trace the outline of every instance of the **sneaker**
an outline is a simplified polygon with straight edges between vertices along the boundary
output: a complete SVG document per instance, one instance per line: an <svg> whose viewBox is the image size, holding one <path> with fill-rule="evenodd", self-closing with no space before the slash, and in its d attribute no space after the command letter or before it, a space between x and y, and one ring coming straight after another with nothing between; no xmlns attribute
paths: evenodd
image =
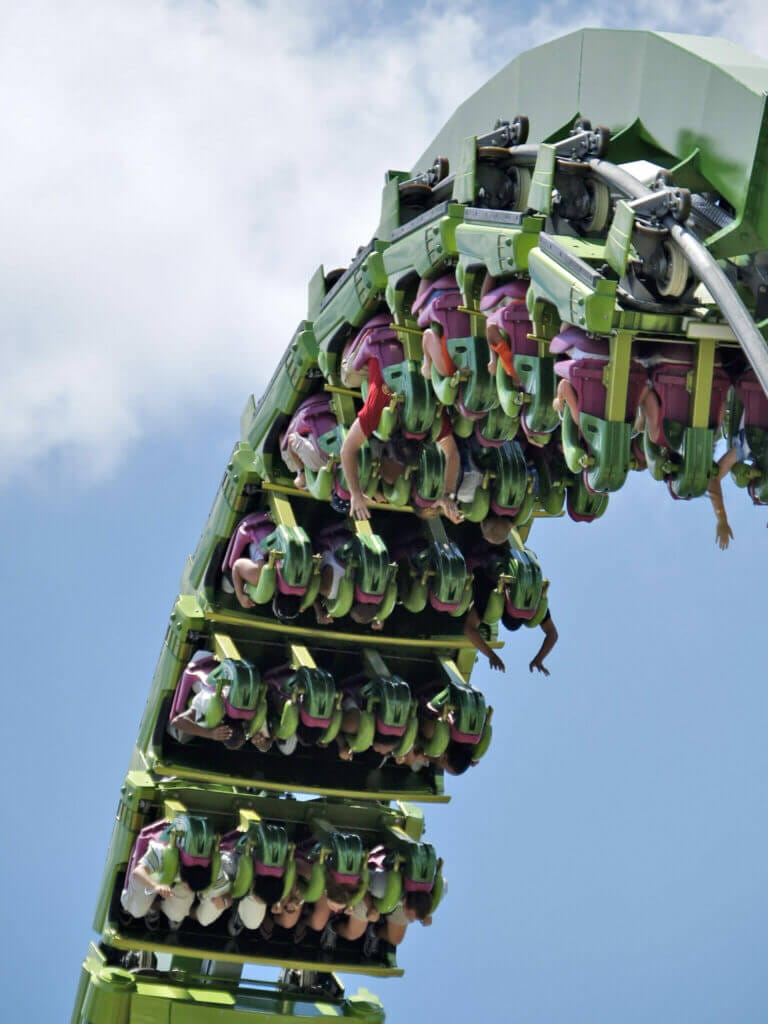
<svg viewBox="0 0 768 1024"><path fill-rule="evenodd" d="M320 937L320 947L322 951L332 953L335 949L338 936L330 921L323 930Z"/></svg>
<svg viewBox="0 0 768 1024"><path fill-rule="evenodd" d="M144 923L147 930L154 931L158 929L160 925L161 911L156 907L151 907L144 917Z"/></svg>
<svg viewBox="0 0 768 1024"><path fill-rule="evenodd" d="M292 755L296 750L298 743L298 737L296 734L284 740L277 740L276 744L281 753L287 756Z"/></svg>
<svg viewBox="0 0 768 1024"><path fill-rule="evenodd" d="M482 485L483 479L483 474L478 468L470 468L464 472L461 484L457 492L458 501L464 503L471 503L474 497L476 490Z"/></svg>
<svg viewBox="0 0 768 1024"><path fill-rule="evenodd" d="M365 959L371 959L378 953L379 943L379 939L376 932L376 925L372 923L367 926L363 941L362 954Z"/></svg>
<svg viewBox="0 0 768 1024"><path fill-rule="evenodd" d="M237 908L235 908L230 915L226 925L227 931L230 936L235 937L241 933L244 927L244 924L240 916Z"/></svg>
<svg viewBox="0 0 768 1024"><path fill-rule="evenodd" d="M331 495L330 504L334 511L341 515L349 515L351 504L349 500L341 497L335 490Z"/></svg>

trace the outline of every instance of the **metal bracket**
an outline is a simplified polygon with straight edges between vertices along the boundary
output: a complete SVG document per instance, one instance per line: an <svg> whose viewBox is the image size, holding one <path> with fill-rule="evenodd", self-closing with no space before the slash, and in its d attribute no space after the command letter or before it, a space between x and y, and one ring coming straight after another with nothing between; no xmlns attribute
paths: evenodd
<svg viewBox="0 0 768 1024"><path fill-rule="evenodd" d="M392 679L392 674L378 651L372 650L363 652L363 659L367 672L373 677L378 677L384 679Z"/></svg>
<svg viewBox="0 0 768 1024"><path fill-rule="evenodd" d="M501 118L497 120L492 131L476 138L477 147L509 148L524 144L528 137L528 118L522 115L517 115L512 122Z"/></svg>
<svg viewBox="0 0 768 1024"><path fill-rule="evenodd" d="M235 661L241 660L241 656L237 647L229 635L217 632L213 634L214 648L214 653L218 660L222 661L228 658Z"/></svg>
<svg viewBox="0 0 768 1024"><path fill-rule="evenodd" d="M681 221L686 219L690 210L691 195L688 189L669 186L660 185L652 193L637 199L626 201L627 206L632 210L636 218L646 221L660 221L670 213L676 220Z"/></svg>
<svg viewBox="0 0 768 1024"><path fill-rule="evenodd" d="M445 176L444 172L445 168L444 158L438 157L428 169L415 175L407 180L400 182L399 186L400 190L416 184L421 185L425 185L432 188L442 180Z"/></svg>
<svg viewBox="0 0 768 1024"><path fill-rule="evenodd" d="M316 663L307 648L302 645L294 644L290 644L289 648L291 656L291 666L296 669L304 667L312 669L316 668Z"/></svg>
<svg viewBox="0 0 768 1024"><path fill-rule="evenodd" d="M582 119L577 122L567 138L558 141L551 144L555 151L557 158L578 161L583 161L591 157L599 158L603 156L610 138L610 134L607 128L598 128L593 130L588 120Z"/></svg>

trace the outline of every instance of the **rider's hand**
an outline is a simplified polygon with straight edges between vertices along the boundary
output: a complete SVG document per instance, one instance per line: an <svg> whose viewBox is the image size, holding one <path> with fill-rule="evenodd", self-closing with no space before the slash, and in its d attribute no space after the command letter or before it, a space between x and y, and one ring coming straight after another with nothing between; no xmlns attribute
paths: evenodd
<svg viewBox="0 0 768 1024"><path fill-rule="evenodd" d="M370 515L365 496L361 491L350 493L350 516L355 519L360 520L366 520L370 519Z"/></svg>

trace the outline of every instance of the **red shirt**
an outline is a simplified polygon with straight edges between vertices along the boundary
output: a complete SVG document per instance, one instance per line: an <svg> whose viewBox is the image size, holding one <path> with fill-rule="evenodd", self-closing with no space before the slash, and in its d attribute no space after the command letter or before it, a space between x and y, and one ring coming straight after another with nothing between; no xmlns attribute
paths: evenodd
<svg viewBox="0 0 768 1024"><path fill-rule="evenodd" d="M392 393L385 383L381 373L380 364L377 359L371 358L368 362L368 377L369 389L365 403L357 416L365 436L369 438L378 426L384 409L388 406L392 397ZM438 442L452 433L452 423L447 409L443 409L440 432L436 439Z"/></svg>
<svg viewBox="0 0 768 1024"><path fill-rule="evenodd" d="M442 440L452 433L452 423L447 408L444 408L442 414L441 425L441 429L435 440L438 442Z"/></svg>
<svg viewBox="0 0 768 1024"><path fill-rule="evenodd" d="M372 358L368 360L368 378L369 388L365 404L358 414L357 418L362 428L364 434L368 439L378 426L384 409L388 406L392 396L390 389L385 384L378 359Z"/></svg>

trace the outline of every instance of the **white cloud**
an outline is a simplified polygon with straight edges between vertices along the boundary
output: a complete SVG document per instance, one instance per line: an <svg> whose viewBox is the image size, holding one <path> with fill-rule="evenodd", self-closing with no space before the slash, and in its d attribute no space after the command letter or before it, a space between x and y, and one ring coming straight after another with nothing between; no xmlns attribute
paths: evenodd
<svg viewBox="0 0 768 1024"><path fill-rule="evenodd" d="M0 482L51 456L83 478L113 471L129 447L156 431L184 428L185 418L206 409L228 410L234 424L249 390L259 392L299 320L305 315L306 283L317 264L344 265L377 224L384 169L408 166L458 104L517 51L584 24L583 10L547 4L522 29L487 5L422 7L401 22L357 24L358 5L347 2L282 4L224 0L218 4L73 0L8 6L0 39L0 87L4 158L0 168L0 349ZM588 23L609 24L610 7L591 7Z"/></svg>
<svg viewBox="0 0 768 1024"><path fill-rule="evenodd" d="M307 280L319 262L345 264L377 224L379 191L386 166L409 164L421 141L485 75L472 49L477 40L467 19L454 20L455 34L442 26L451 16L438 16L430 27L419 17L386 45L370 37L347 35L336 45L328 31L351 8L308 5L251 4L230 0L215 7L201 3L18 5L7 17L0 49L0 93L10 99L3 113L2 255L0 259L0 329L4 370L0 383L0 475L6 479L38 458L60 452L84 475L109 471L131 443L152 430L165 429L202 406L230 407L235 421L249 389L258 391L305 310ZM461 73L449 87L423 57L431 32Z"/></svg>

